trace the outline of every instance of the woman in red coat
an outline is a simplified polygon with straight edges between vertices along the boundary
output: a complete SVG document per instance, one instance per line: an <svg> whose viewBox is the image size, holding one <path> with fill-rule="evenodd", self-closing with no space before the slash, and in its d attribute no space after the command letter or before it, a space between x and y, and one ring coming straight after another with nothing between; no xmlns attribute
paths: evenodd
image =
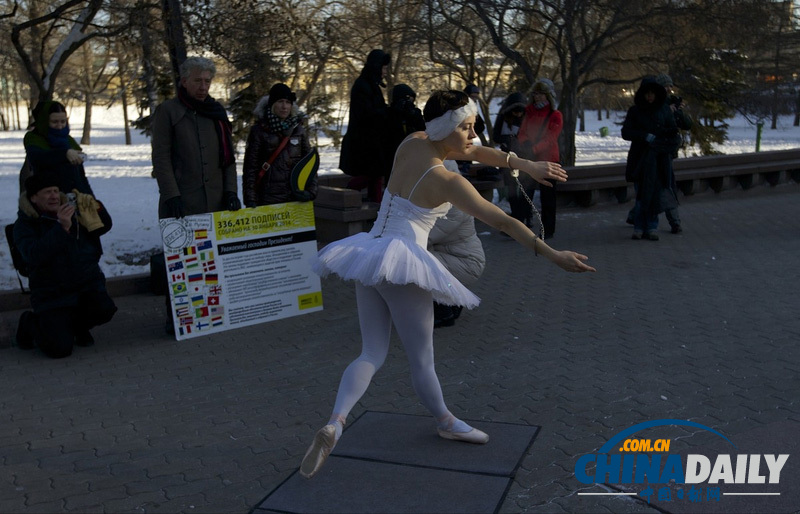
<svg viewBox="0 0 800 514"><path fill-rule="evenodd" d="M519 141L523 158L539 161L560 162L560 154L558 144L558 138L561 132L563 124L562 113L555 108L555 95L553 83L547 79L538 79L533 87L530 104L526 108L524 118L517 136ZM552 187L539 187L542 209L541 215L545 239L553 237L555 230L556 202L556 190L554 182Z"/></svg>

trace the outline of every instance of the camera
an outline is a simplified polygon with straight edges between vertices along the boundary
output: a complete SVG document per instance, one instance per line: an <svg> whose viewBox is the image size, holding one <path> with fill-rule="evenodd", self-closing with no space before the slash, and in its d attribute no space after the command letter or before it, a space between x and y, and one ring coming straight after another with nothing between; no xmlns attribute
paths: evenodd
<svg viewBox="0 0 800 514"><path fill-rule="evenodd" d="M75 193L66 193L67 203L72 206L76 208L77 208L77 197Z"/></svg>
<svg viewBox="0 0 800 514"><path fill-rule="evenodd" d="M669 99L669 104L672 105L680 106L681 105L683 101L682 97L674 95L671 95Z"/></svg>

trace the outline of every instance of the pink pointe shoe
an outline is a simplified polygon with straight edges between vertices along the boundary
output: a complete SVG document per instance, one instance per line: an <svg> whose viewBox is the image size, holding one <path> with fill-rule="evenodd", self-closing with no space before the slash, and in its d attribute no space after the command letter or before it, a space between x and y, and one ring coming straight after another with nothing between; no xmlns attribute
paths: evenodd
<svg viewBox="0 0 800 514"><path fill-rule="evenodd" d="M476 444L486 444L489 440L489 435L480 430L473 428L468 432L455 432L446 430L441 428L437 428L439 436L445 439L452 440L461 441Z"/></svg>
<svg viewBox="0 0 800 514"><path fill-rule="evenodd" d="M324 463L336 444L336 426L329 424L318 430L311 445L308 449L302 461L299 473L304 477L308 479L312 477L317 473Z"/></svg>

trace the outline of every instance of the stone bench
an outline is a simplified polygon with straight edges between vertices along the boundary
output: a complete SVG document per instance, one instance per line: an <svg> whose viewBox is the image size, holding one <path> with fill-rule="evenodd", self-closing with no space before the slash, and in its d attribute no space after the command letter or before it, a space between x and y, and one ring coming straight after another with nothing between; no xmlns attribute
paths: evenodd
<svg viewBox="0 0 800 514"><path fill-rule="evenodd" d="M359 191L338 187L319 185L317 196L314 202L315 225L318 241L324 243L334 241L360 232L369 230L377 216L378 204L362 201L362 196Z"/></svg>
<svg viewBox="0 0 800 514"><path fill-rule="evenodd" d="M800 149L741 154L704 156L674 159L673 164L677 185L684 195L690 195L709 188L718 193L727 188L741 187L747 189L765 181L773 186L783 181L793 180L800 183ZM621 204L634 197L633 185L625 180L625 162L617 163L589 166L566 167L569 177L568 182L558 185L558 192L571 195L578 204L585 207L593 205L605 194L615 197Z"/></svg>

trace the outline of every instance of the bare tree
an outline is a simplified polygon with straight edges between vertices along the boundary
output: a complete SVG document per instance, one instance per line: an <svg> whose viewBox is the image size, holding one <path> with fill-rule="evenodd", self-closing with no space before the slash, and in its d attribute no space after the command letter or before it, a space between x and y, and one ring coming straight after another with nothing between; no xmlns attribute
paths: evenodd
<svg viewBox="0 0 800 514"><path fill-rule="evenodd" d="M631 78L604 77L599 67L610 53L629 44L632 38L645 31L648 24L662 16L664 9L661 2L631 2L627 0L542 0L533 2L526 0L454 0L456 4L469 6L483 22L496 48L518 66L531 85L541 70L541 56L527 55L516 46L516 40L529 33L534 41L547 40L546 51L556 54L558 64L552 77L561 84L560 107L564 118L561 151L563 163L570 165L575 163L575 131L578 118L579 95L584 88L594 83L628 83Z"/></svg>
<svg viewBox="0 0 800 514"><path fill-rule="evenodd" d="M110 32L92 23L101 6L103 0L67 0L45 14L11 25L11 40L28 75L34 86L31 100L46 100L52 98L59 73L69 57L86 42L95 37L112 35L114 31ZM44 37L31 43L37 46L34 54L38 59L33 58L31 51L23 45L21 37L27 31L37 31ZM55 47L50 53L49 57L45 55L47 44L51 42L55 43Z"/></svg>

